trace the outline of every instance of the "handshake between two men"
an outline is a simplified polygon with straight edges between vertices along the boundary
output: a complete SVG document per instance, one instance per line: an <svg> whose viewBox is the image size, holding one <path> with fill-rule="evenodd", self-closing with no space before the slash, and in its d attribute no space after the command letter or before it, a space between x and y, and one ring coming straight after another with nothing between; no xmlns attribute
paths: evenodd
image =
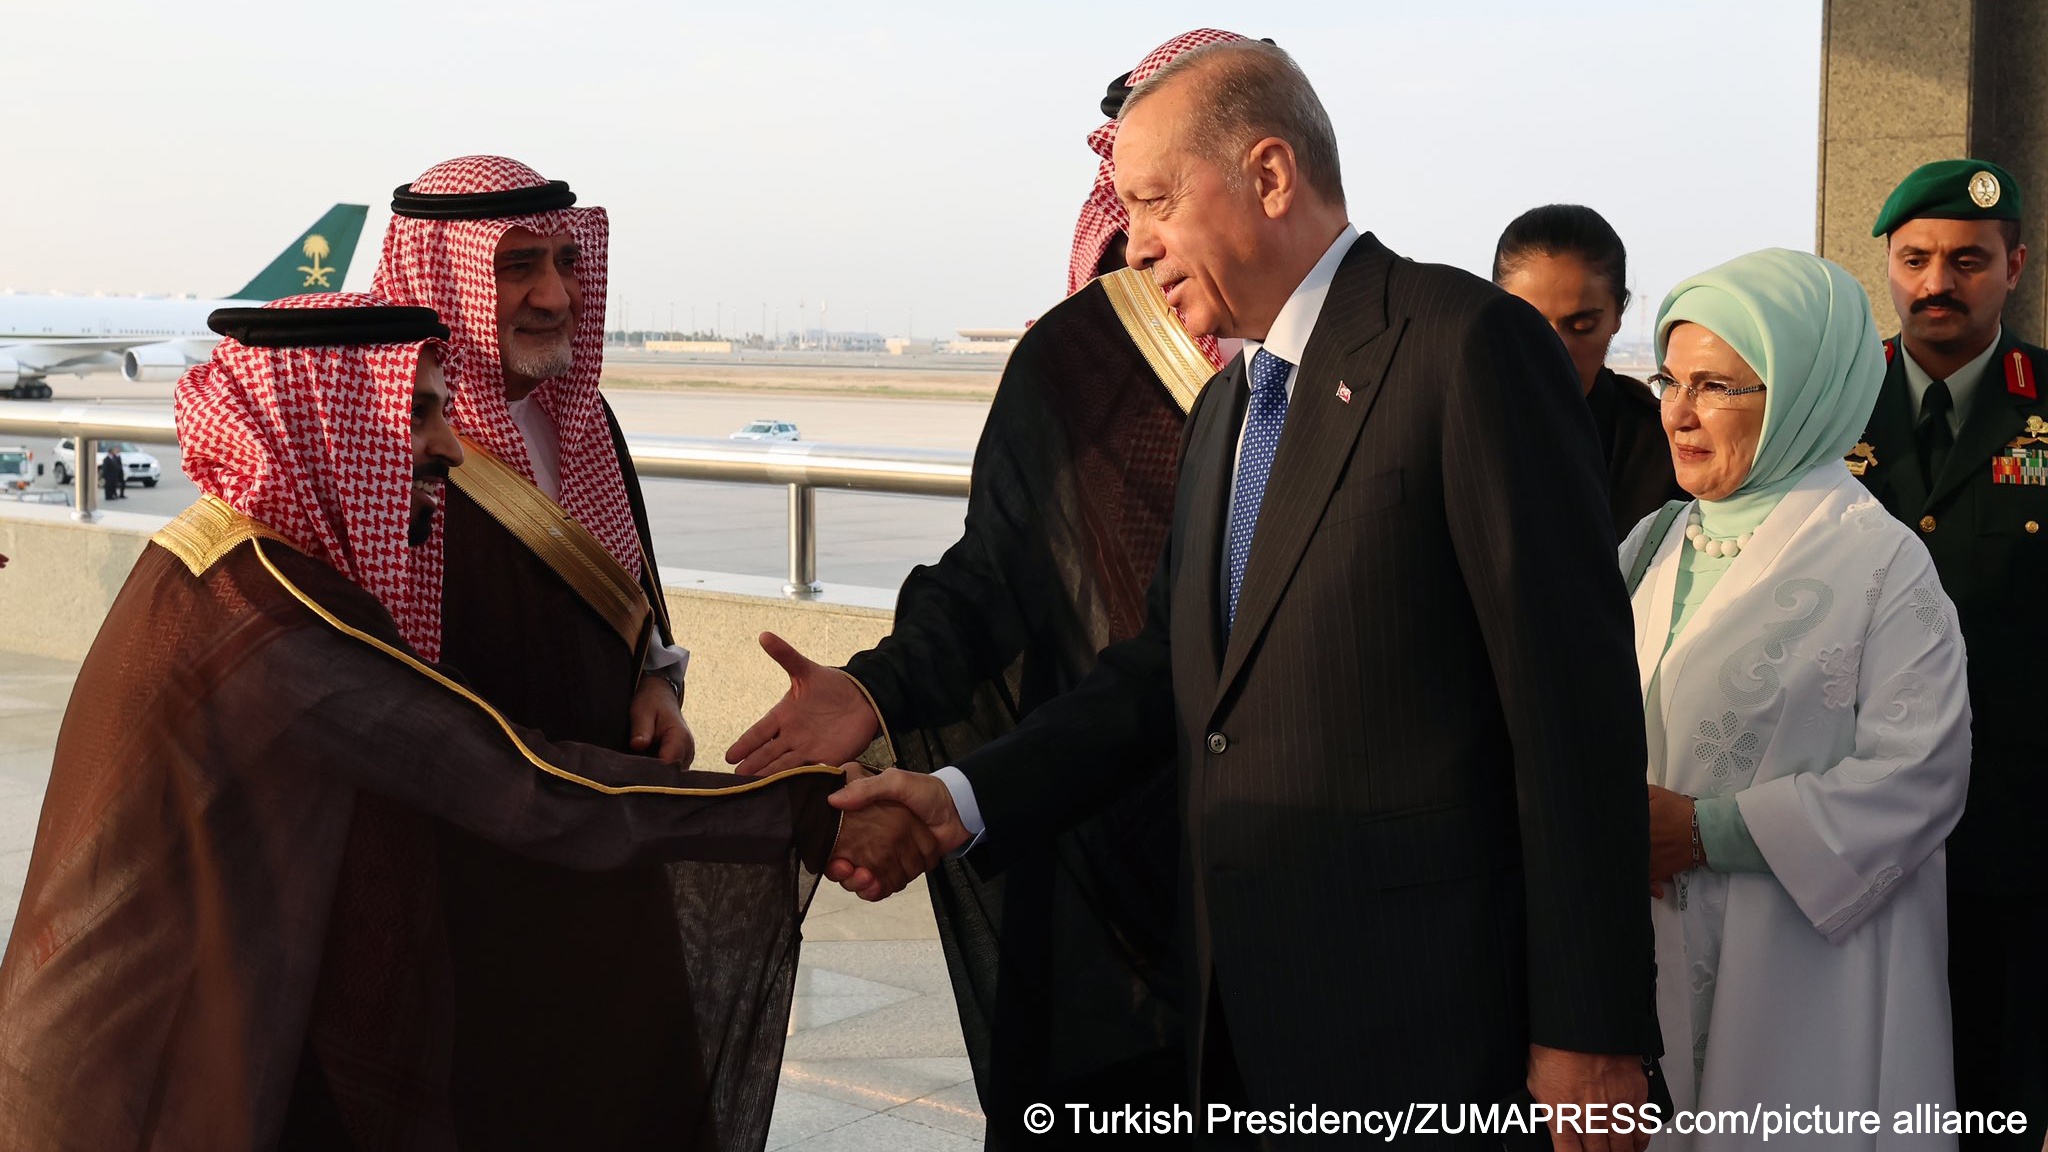
<svg viewBox="0 0 2048 1152"><path fill-rule="evenodd" d="M864 691L848 673L813 662L772 632L762 634L761 646L791 677L785 696L733 744L724 757L740 775L769 775L806 764L843 763L850 782L829 799L844 815L826 876L866 901L876 901L896 893L971 838L945 785L932 777L891 768L878 774L852 761L881 734L881 720Z"/></svg>

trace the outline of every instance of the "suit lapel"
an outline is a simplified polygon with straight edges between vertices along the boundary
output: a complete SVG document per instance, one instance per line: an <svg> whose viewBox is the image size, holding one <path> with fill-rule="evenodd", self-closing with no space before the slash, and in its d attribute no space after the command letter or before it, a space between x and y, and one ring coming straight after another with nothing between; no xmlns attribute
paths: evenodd
<svg viewBox="0 0 2048 1152"><path fill-rule="evenodd" d="M1249 397L1244 357L1239 355L1209 387L1223 389L1223 395L1203 413L1204 420L1187 449L1193 486L1189 496L1185 546L1176 578L1178 603L1192 603L1198 613L1195 628L1203 655L1202 668L1213 677L1220 666L1223 591L1220 578L1223 526L1234 467L1237 433L1242 424Z"/></svg>
<svg viewBox="0 0 2048 1152"><path fill-rule="evenodd" d="M1216 695L1219 701L1243 667L1250 650L1269 621L1311 537L1378 395L1399 334L1389 331L1385 294L1393 254L1369 234L1360 237L1342 262L1299 365L1283 431L1262 502L1233 627L1225 647ZM1338 396L1339 384L1347 387L1347 399ZM1211 567L1220 584L1220 561Z"/></svg>
<svg viewBox="0 0 2048 1152"><path fill-rule="evenodd" d="M2005 386L2004 362L2014 339L2009 332L2001 341L1998 351L1978 382L1970 413L1961 427L1941 473L1928 494L1924 506L1930 508L1975 475L1989 468L1989 458L2024 427L2024 411L2032 402L2011 393Z"/></svg>
<svg viewBox="0 0 2048 1152"><path fill-rule="evenodd" d="M1896 345L1864 438L1873 449L1876 462L1866 473L1865 480L1876 494L1903 517L1910 513L1916 515L1927 501L1927 488L1920 474L1917 447L1913 434L1913 410L1902 359L1906 353Z"/></svg>

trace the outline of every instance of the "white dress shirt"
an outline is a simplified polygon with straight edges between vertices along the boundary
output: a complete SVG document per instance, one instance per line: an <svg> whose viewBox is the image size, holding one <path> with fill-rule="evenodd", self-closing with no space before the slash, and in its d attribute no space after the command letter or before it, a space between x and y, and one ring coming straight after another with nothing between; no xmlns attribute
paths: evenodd
<svg viewBox="0 0 2048 1152"><path fill-rule="evenodd" d="M530 394L522 399L508 402L507 408L525 443L535 485L552 500L560 502L559 437L557 427L545 409Z"/></svg>
<svg viewBox="0 0 2048 1152"><path fill-rule="evenodd" d="M1245 339L1241 353L1248 375L1252 357L1263 347L1295 366L1288 373L1285 385L1290 402L1303 355L1342 261L1360 235L1348 222L1283 305L1263 340ZM980 843L986 831L969 780L956 767L948 765L933 773L948 789L961 822L972 838L949 855L960 856ZM1242 456L1244 427L1241 421L1238 442L1238 457ZM1230 499L1235 500L1236 470L1234 465Z"/></svg>
<svg viewBox="0 0 2048 1152"><path fill-rule="evenodd" d="M1291 364L1284 388L1290 403L1306 347L1343 259L1358 238L1356 229L1348 223L1283 306L1263 340L1245 339L1241 355L1246 366L1247 382L1253 357L1263 348ZM1237 451L1239 465L1234 467L1228 509L1235 504L1237 467L1241 467L1244 429L1241 423Z"/></svg>

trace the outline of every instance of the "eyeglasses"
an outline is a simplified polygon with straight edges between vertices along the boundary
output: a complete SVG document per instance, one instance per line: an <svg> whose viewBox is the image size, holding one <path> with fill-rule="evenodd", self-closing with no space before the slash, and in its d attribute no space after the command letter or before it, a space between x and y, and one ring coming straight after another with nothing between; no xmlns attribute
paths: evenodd
<svg viewBox="0 0 2048 1152"><path fill-rule="evenodd" d="M1767 386L1762 384L1740 388L1731 388L1715 381L1695 384L1683 383L1668 375L1660 373L1649 378L1646 383L1652 392L1662 403L1669 404L1683 394L1696 408L1713 409L1736 407L1732 402L1737 397L1765 391Z"/></svg>

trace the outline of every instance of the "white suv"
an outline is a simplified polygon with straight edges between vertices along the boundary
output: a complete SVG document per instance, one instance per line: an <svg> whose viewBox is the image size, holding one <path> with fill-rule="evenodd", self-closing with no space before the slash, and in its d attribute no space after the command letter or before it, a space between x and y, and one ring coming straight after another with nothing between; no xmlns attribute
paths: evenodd
<svg viewBox="0 0 2048 1152"><path fill-rule="evenodd" d="M154 488L162 477L160 462L133 442L100 441L95 460L95 477L97 477L97 466L104 463L110 448L118 450L121 457L127 482L139 483L146 488ZM55 479L60 485L70 483L76 467L76 447L71 437L58 441L55 451Z"/></svg>

